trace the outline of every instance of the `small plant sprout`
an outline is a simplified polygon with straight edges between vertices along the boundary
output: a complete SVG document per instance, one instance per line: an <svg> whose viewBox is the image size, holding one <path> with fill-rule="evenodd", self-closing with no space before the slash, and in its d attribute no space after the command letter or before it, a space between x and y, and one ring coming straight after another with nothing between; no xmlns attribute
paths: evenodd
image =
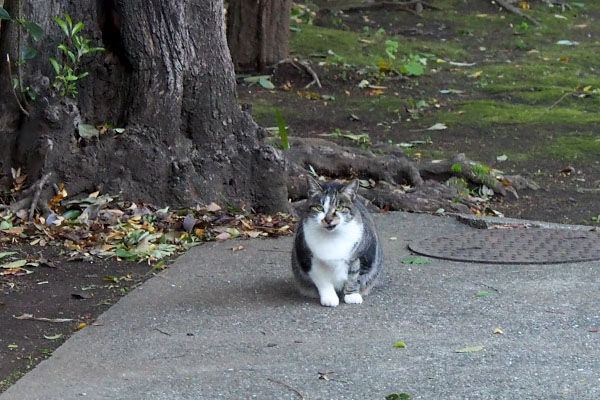
<svg viewBox="0 0 600 400"><path fill-rule="evenodd" d="M58 17L52 18L59 26L65 35L65 42L58 45L58 49L62 52L62 61L60 62L54 58L50 58L50 62L55 72L55 80L53 84L61 96L66 96L74 98L78 95L77 82L90 74L87 72L80 73L78 71L82 57L90 53L106 50L102 47L90 47L91 40L83 37L79 34L85 25L81 22L74 24L68 14L63 14L64 20Z"/></svg>

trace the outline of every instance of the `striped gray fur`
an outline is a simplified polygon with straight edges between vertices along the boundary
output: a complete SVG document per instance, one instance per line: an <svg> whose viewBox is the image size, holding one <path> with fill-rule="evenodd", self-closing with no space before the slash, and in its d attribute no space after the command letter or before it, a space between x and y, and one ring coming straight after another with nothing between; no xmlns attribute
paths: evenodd
<svg viewBox="0 0 600 400"><path fill-rule="evenodd" d="M345 302L358 303L362 302L361 295L366 295L372 287L381 271L383 259L381 245L375 229L374 223L367 209L357 198L358 180L353 181L346 185L332 182L321 184L309 177L309 190L306 206L306 216L298 223L292 254L292 269L299 291L306 296L321 298L321 304L333 306L337 305L338 299L324 293L321 289L329 283L321 278L317 283L311 278L316 272L312 270L319 267L325 276L331 275L336 295L344 295ZM339 279L345 279L342 283Z"/></svg>

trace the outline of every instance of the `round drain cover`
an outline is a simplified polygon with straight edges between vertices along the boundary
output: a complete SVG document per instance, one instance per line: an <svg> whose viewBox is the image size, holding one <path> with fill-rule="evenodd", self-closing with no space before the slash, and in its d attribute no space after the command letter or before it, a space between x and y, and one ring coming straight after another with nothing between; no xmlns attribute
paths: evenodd
<svg viewBox="0 0 600 400"><path fill-rule="evenodd" d="M535 264L558 263L590 261L600 259L600 236L597 232L547 229L520 229L476 230L460 234L428 238L420 241L409 244L409 249L416 253L436 258L458 261L507 264Z"/></svg>

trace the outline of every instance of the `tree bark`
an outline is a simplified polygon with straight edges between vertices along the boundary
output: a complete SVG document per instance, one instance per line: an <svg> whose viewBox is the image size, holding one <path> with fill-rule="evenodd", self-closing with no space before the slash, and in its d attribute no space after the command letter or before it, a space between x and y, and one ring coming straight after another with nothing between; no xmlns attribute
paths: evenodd
<svg viewBox="0 0 600 400"><path fill-rule="evenodd" d="M97 0L99 18L106 14L106 7L110 7L111 27L99 29L97 16L89 14L94 8L94 0L69 1L47 0L43 2L28 2L23 8L23 18L42 25L47 35L38 47L40 54L22 67L26 83L39 93L37 99L30 104L30 117L25 117L11 100L0 105L0 140L2 171L6 175L11 168L23 167L32 183L50 171L52 183L65 183L70 195L100 189L104 192L121 193L128 199L177 206L192 205L197 202L226 201L269 210L287 209L285 162L277 151L261 143L262 131L237 104L233 66L226 43L223 2L219 0L185 0L166 2L159 0ZM86 59L81 70L91 74L81 81L80 95L75 101L59 97L50 86L55 77L47 57L59 57L56 47L62 40L61 30L50 18L68 13L73 20L86 23L82 34L98 46L103 36L107 49L118 49L118 54L109 61L100 53ZM15 60L19 45L16 23L3 23L0 45L0 58L5 61L7 52ZM126 129L122 135L110 129L98 138L84 139L77 134L80 123L99 125L108 124ZM6 69L3 64L0 68L0 94L9 100L10 87ZM18 0L6 0L6 9L14 15ZM21 45L29 38L21 34Z"/></svg>
<svg viewBox="0 0 600 400"><path fill-rule="evenodd" d="M227 17L227 37L230 50L236 70L245 71L260 71L288 57L289 49L291 0L257 0L253 1L241 0L230 0Z"/></svg>

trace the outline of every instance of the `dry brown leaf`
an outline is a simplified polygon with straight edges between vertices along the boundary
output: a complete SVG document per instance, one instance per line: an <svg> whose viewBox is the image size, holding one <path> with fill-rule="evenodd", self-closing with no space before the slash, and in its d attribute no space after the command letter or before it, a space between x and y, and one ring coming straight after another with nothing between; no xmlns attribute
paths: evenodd
<svg viewBox="0 0 600 400"><path fill-rule="evenodd" d="M212 212L216 212L221 210L221 208L220 206L213 202L206 207L207 211Z"/></svg>
<svg viewBox="0 0 600 400"><path fill-rule="evenodd" d="M224 241L230 238L232 236L227 232L223 232L216 236L216 240L219 241Z"/></svg>

